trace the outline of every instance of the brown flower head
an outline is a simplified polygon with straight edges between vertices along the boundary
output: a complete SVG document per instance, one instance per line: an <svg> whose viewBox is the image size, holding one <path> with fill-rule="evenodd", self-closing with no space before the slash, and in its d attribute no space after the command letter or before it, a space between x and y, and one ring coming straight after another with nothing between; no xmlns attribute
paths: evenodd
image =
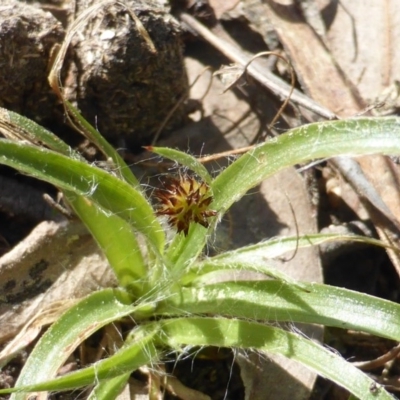
<svg viewBox="0 0 400 400"><path fill-rule="evenodd" d="M171 226L176 227L178 232L182 232L186 235L188 234L190 223L195 222L200 224L205 227L209 226L208 218L217 215L216 211L209 209L209 206L213 199L208 185L204 181L199 181L188 175L180 175L179 178L170 178L167 183L164 183L164 188L156 191L155 196L159 203L158 209L156 211L156 215L164 215L168 216L168 221Z"/></svg>

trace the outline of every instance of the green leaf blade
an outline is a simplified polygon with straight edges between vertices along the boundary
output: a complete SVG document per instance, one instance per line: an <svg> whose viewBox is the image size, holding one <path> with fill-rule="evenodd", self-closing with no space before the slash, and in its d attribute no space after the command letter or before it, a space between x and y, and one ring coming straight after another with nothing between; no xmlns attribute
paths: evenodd
<svg viewBox="0 0 400 400"><path fill-rule="evenodd" d="M236 201L240 199L248 190L283 168L321 158L326 158L341 155L389 154L400 154L400 117L388 117L386 118L365 118L315 123L293 129L282 135L256 147L238 159L217 176L212 186L214 195L214 200L213 204L216 209L225 211Z"/></svg>
<svg viewBox="0 0 400 400"><path fill-rule="evenodd" d="M388 247L382 241L375 239L357 235L329 234L312 234L293 237L282 237L276 238L223 253L213 257L207 257L191 266L181 278L181 282L185 285L194 283L197 285L202 281L208 282L210 278L205 275L213 272L235 270L244 270L257 272L295 285L299 284L290 277L272 266L274 258L282 256L290 252L294 252L298 249L325 244L329 242L341 242L348 241L361 243L383 247Z"/></svg>
<svg viewBox="0 0 400 400"><path fill-rule="evenodd" d="M150 204L141 192L124 181L113 176L108 172L43 148L39 148L23 143L17 143L6 140L0 140L0 163L17 169L37 178L44 180L62 189L76 193L90 200L95 202L105 210L117 215L130 223L136 229L146 236L161 255L163 251L165 238L164 233L158 221Z"/></svg>
<svg viewBox="0 0 400 400"><path fill-rule="evenodd" d="M132 172L129 167L115 149L93 126L87 122L75 107L71 103L64 99L65 104L68 110L82 130L82 132L87 139L96 145L105 156L113 162L119 176L132 186L137 188L140 186L139 182Z"/></svg>
<svg viewBox="0 0 400 400"><path fill-rule="evenodd" d="M312 323L366 332L400 342L400 327L398 323L398 318L400 314L400 305L392 302L357 292L321 284L301 282L302 288L274 280L267 281L231 282L212 284L199 288L183 288L179 294L163 301L156 312L161 316L175 315L177 309L186 314L206 314L215 313L215 305L218 304L218 314L234 318L270 321Z"/></svg>
<svg viewBox="0 0 400 400"><path fill-rule="evenodd" d="M107 213L94 203L88 201L81 196L68 192L64 192L67 198L69 203L75 212L88 229L99 245L109 262L118 280L120 286L127 289L136 299L147 293L148 288L145 280L147 276L147 269L143 258L142 251L131 225L121 218L114 214Z"/></svg>
<svg viewBox="0 0 400 400"><path fill-rule="evenodd" d="M73 306L54 323L41 338L30 355L22 370L15 387L23 387L46 381L55 376L58 370L76 347L86 338L101 327L115 320L132 313L137 307L131 304L131 300L125 293L111 289L107 289L93 293ZM20 393L15 393L12 398L14 400L20 400L24 399L24 395Z"/></svg>
<svg viewBox="0 0 400 400"><path fill-rule="evenodd" d="M162 147L147 146L146 149L147 150L160 155L180 164L186 167L196 173L202 180L208 184L211 184L212 178L206 168L193 156L184 152L174 149Z"/></svg>
<svg viewBox="0 0 400 400"><path fill-rule="evenodd" d="M128 381L131 374L127 373L110 379L105 381L99 382L88 397L88 400L109 400L117 398L125 386L128 385Z"/></svg>
<svg viewBox="0 0 400 400"><path fill-rule="evenodd" d="M265 352L280 354L290 359L296 360L322 376L332 380L362 400L393 400L392 396L380 386L378 392L373 392L369 389L376 383L365 374L336 354L327 350L318 344L299 335L276 328L253 322L224 318L219 318L185 318L163 321L163 332L161 339L167 338L167 343L173 348L181 345L231 347L245 349L254 349Z"/></svg>
<svg viewBox="0 0 400 400"><path fill-rule="evenodd" d="M135 370L142 366L153 362L158 361L160 353L155 346L156 338L156 332L149 329L144 329L136 339L116 352L114 355L100 361L91 366L51 380L50 377L32 385L19 385L17 388L0 390L0 394L11 393L15 393L11 399L14 400L25 400L25 396L22 392L45 391L53 391L70 390L119 377L112 383L116 385L122 384L121 380L125 378L123 375L127 373L131 374ZM156 328L155 324L151 324L148 328ZM111 391L113 388L108 387Z"/></svg>
<svg viewBox="0 0 400 400"><path fill-rule="evenodd" d="M80 154L76 152L67 144L54 134L32 120L6 109L0 108L0 129L7 138L12 131L12 137L28 141L40 145L44 145L52 150L73 158L79 159L83 159Z"/></svg>

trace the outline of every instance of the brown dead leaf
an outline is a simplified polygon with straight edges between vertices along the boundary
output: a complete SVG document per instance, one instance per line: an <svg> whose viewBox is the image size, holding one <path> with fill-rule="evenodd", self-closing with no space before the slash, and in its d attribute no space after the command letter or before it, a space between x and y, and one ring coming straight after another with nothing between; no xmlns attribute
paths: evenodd
<svg viewBox="0 0 400 400"><path fill-rule="evenodd" d="M265 4L266 13L277 31L286 50L290 57L304 91L316 101L340 116L351 116L360 111L365 105L355 88L346 77L329 50L302 16L294 3L283 6L272 1Z"/></svg>
<svg viewBox="0 0 400 400"><path fill-rule="evenodd" d="M351 81L356 84L357 88L364 99L371 101L393 82L400 79L400 49L398 45L398 40L400 36L400 3L392 1L370 0L367 5L363 0L354 0L347 2L332 2L324 0L316 0L327 26L327 36L330 50Z"/></svg>

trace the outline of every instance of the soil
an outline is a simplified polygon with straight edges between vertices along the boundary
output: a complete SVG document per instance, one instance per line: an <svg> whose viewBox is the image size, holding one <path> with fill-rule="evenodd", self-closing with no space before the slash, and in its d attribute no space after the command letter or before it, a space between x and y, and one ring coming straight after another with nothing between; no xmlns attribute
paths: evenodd
<svg viewBox="0 0 400 400"><path fill-rule="evenodd" d="M376 98L383 99L383 106L372 111L394 116L399 110L397 92L400 69L396 67L400 60L393 45L400 33L390 25L400 13L400 5L387 14L394 18L376 22L371 12L357 0L347 8L334 2L311 0L281 4L253 0L233 1L204 0L170 1L171 13L156 1L125 0L125 4L139 17L139 24L125 8L111 2L85 21L66 53L60 78L68 99L81 109L84 115L121 153L144 184L152 188L158 184L160 175L176 172L176 166L165 165L141 149L143 145L152 144L174 147L198 155L207 155L248 146L307 122L321 120L331 113L341 117L370 112ZM234 206L220 227L213 251L237 247L280 235L296 234L296 224L300 231L350 232L378 238L380 226L352 187L329 162L325 161L298 174L294 168L260 186ZM56 133L93 162L104 162L100 154L67 123L62 105L48 84L47 77L54 55L77 15L97 2L59 0L34 2L4 0L0 6L0 106L27 116ZM0 174L0 256L6 257L18 244L33 255L40 246L44 251L32 265L19 266L19 273L31 277L30 285L24 286L25 296L18 296L20 284L0 270L0 297L8 299L0 310L6 316L11 306L16 308L48 290L56 282L50 264L40 262L50 247L58 249L57 258L79 265L72 252L94 258L100 284L104 282L101 255L97 254L87 234L75 226L62 239L78 236L85 244L63 250L60 243L46 244L59 234L55 225L67 219L42 198L45 193L56 199L57 189L1 166ZM360 244L347 244L308 253L284 267L296 278L344 287L399 302L400 282L392 258L384 250ZM255 384L245 376L246 364L229 349L205 349L182 360L166 360L165 369L183 384L214 399L244 400ZM237 61L228 48L233 45L241 57L248 59L259 52L272 51L276 54L258 61L257 67L281 77L283 90L290 81L290 68L280 57L285 56L293 65L297 78L295 89L312 101L308 106L294 99L270 126L285 97L250 74L226 92L224 80L235 76L235 68L226 70L213 77L212 72ZM372 360L389 351L395 344L387 340L336 329L316 330L311 334L338 350L346 360ZM348 398L348 393L321 378L297 378L296 394L284 392L290 385L266 386L271 360L263 360L267 372L257 377L262 383L258 398L334 399ZM0 371L0 387L12 387L34 342ZM379 33L386 32L385 62L381 62L362 37L369 22ZM379 382L383 382L385 373L394 393L398 392L399 364L394 359L391 366L386 365L369 372ZM72 370L80 364L82 352L95 352L106 332L102 331L87 341L67 364ZM223 41L225 50L192 24L190 17L202 22L212 34ZM2 326L0 345L4 347L19 327L10 323L9 327ZM375 186L387 170L366 167L365 173ZM206 164L213 173L218 173L230 160L230 155ZM397 218L399 210L397 196L380 193ZM139 373L132 377L132 384L143 390L149 375ZM53 394L54 399L85 398L86 392ZM74 296L89 293L94 287L82 279L81 286ZM183 398L165 392L165 399L196 398L189 390ZM140 23L149 34L157 53L143 36ZM391 169L399 173L398 164L388 159ZM314 104L322 104L328 112L319 112ZM398 185L385 182L397 195ZM374 1L376 10L383 13L383 5ZM39 266L34 277L31 266ZM327 62L323 52L331 56ZM294 224L291 209L297 218Z"/></svg>

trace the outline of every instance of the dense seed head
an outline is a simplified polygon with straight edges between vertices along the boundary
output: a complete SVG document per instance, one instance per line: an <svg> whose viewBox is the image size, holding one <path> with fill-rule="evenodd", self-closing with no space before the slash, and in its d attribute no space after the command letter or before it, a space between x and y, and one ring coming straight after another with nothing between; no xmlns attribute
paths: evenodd
<svg viewBox="0 0 400 400"><path fill-rule="evenodd" d="M168 182L164 183L164 188L160 189L155 192L155 196L159 204L155 214L160 215L164 215L168 216L168 221L171 226L176 228L178 232L183 232L187 236L191 222L198 223L205 227L209 226L208 218L216 215L216 211L212 210L208 208L212 201L212 195L209 187L205 182L199 181L187 175L180 175L179 178L171 178Z"/></svg>

